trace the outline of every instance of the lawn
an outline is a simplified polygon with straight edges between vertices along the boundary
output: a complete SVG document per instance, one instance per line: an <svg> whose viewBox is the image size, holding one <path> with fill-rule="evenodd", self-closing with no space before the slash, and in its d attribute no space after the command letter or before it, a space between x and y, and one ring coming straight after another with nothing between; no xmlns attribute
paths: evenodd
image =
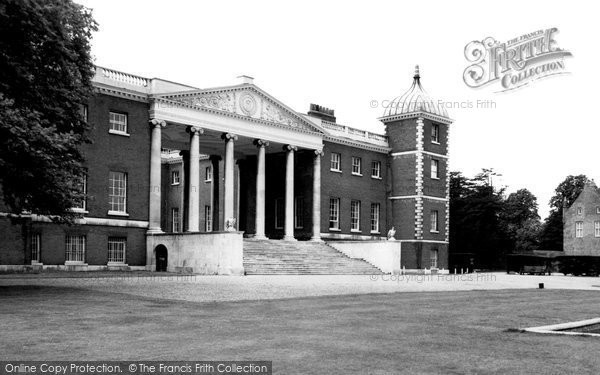
<svg viewBox="0 0 600 375"><path fill-rule="evenodd" d="M352 373L386 374L407 373L596 373L600 367L600 339L591 337L566 337L515 332L510 329L600 317L600 293L589 291L547 290L518 290L378 294L241 302L199 303L143 298L125 294L93 291L81 289L37 286L2 286L0 290L0 360L272 360L275 373L347 374Z"/></svg>

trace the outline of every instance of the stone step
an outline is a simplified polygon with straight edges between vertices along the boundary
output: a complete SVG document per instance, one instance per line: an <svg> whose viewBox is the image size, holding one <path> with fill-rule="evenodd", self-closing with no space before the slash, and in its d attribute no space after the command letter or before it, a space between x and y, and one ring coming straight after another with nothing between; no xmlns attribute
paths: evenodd
<svg viewBox="0 0 600 375"><path fill-rule="evenodd" d="M337 275L352 274L363 275L382 274L381 270L362 260L350 258L325 243L307 242L303 241L293 242L285 242L278 240L258 240L244 239L244 267L247 275L267 274L271 275L284 274L296 275L309 274L319 274L324 275L333 274Z"/></svg>

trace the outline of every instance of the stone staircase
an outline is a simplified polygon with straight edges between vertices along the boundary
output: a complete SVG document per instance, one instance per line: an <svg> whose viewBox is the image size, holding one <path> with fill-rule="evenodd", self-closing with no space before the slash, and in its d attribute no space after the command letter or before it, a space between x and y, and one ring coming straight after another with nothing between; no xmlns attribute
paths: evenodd
<svg viewBox="0 0 600 375"><path fill-rule="evenodd" d="M244 257L243 255L244 268L247 275L264 275L268 274L277 275L363 275L383 274L381 270L362 260L350 258L325 243L303 241L291 242L279 240L264 240L244 239L243 246Z"/></svg>

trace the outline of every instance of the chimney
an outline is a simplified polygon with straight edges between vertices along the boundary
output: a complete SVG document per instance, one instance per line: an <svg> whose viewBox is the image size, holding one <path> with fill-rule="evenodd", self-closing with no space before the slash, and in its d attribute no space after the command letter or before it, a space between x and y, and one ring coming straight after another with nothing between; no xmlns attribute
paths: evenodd
<svg viewBox="0 0 600 375"><path fill-rule="evenodd" d="M250 76L244 75L242 75L237 77L239 82L239 84L253 84L253 82L254 78Z"/></svg>
<svg viewBox="0 0 600 375"><path fill-rule="evenodd" d="M335 111L326 107L316 104L312 104L312 102L310 105L310 109L307 114L312 117L314 117L327 121L335 123L336 122Z"/></svg>

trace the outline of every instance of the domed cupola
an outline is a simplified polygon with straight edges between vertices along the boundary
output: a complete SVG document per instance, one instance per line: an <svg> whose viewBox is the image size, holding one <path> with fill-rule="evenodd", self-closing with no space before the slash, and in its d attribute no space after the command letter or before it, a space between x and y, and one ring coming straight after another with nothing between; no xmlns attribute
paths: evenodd
<svg viewBox="0 0 600 375"><path fill-rule="evenodd" d="M449 119L448 114L442 103L431 98L422 87L420 80L419 66L417 65L415 69L414 79L411 87L402 95L389 102L384 111L383 117L380 118L381 121L385 122L399 118L407 118L414 114L415 116L424 113Z"/></svg>

